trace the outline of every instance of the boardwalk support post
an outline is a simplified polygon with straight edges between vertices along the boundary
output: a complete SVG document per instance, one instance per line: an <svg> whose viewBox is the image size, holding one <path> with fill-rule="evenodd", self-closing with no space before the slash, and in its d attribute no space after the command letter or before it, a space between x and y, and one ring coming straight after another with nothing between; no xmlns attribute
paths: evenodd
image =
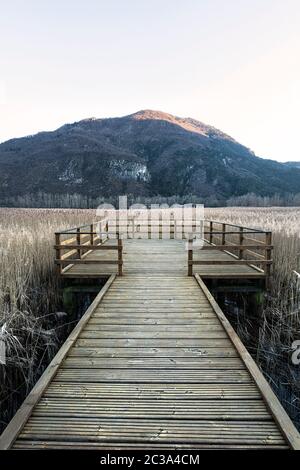
<svg viewBox="0 0 300 470"><path fill-rule="evenodd" d="M55 242L56 246L59 246L60 244L60 233L55 233ZM59 260L61 259L61 252L60 248L56 248L56 259ZM61 275L62 271L62 266L61 264L57 264L57 271L58 275Z"/></svg>
<svg viewBox="0 0 300 470"><path fill-rule="evenodd" d="M90 226L90 245L93 245L94 241L94 227L92 223Z"/></svg>
<svg viewBox="0 0 300 470"><path fill-rule="evenodd" d="M188 242L188 276L192 276L193 274L193 240L189 239Z"/></svg>
<svg viewBox="0 0 300 470"><path fill-rule="evenodd" d="M239 243L240 247L242 247L244 240L243 227L240 227L239 230ZM243 257L243 249L240 249L239 252L239 256L238 254L239 259L242 259Z"/></svg>
<svg viewBox="0 0 300 470"><path fill-rule="evenodd" d="M118 232L117 236L118 242L118 272L119 276L122 276L123 274L123 268L122 263L123 265L122 248L123 250L122 243L122 238L121 240L120 235Z"/></svg>
<svg viewBox="0 0 300 470"><path fill-rule="evenodd" d="M225 245L226 243L226 225L224 222L222 225L222 245Z"/></svg>
<svg viewBox="0 0 300 470"><path fill-rule="evenodd" d="M209 224L209 243L212 244L213 240L213 221L210 221Z"/></svg>
<svg viewBox="0 0 300 470"><path fill-rule="evenodd" d="M271 267L271 264L266 264L265 270L266 280L266 287L268 291L270 288ZM267 232L266 235L266 245L269 247L272 245L272 232ZM265 252L265 257L266 261L271 261L272 249L270 248L267 248Z"/></svg>
<svg viewBox="0 0 300 470"><path fill-rule="evenodd" d="M80 247L81 241L80 228L78 228L76 229L77 235L76 234L77 245L79 245ZM78 258L79 259L81 259L81 250L79 249L77 250Z"/></svg>

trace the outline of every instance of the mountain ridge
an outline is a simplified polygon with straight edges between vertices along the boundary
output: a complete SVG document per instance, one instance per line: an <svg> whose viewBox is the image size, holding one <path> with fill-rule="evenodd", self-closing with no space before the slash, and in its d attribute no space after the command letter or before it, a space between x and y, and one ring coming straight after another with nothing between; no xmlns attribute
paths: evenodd
<svg viewBox="0 0 300 470"><path fill-rule="evenodd" d="M284 165L289 167L300 168L300 161L287 161L289 162L284 162Z"/></svg>
<svg viewBox="0 0 300 470"><path fill-rule="evenodd" d="M89 118L64 125L55 130L9 140L0 145L0 201L8 197L13 197L41 191L52 194L69 194L76 193L91 197L101 196L106 197L127 193L137 196L167 196L192 194L204 200L208 198L221 201L231 197L253 192L261 196L300 192L300 169L258 157L249 149L218 129L191 118L183 118L159 111L142 110L127 116L112 118Z"/></svg>

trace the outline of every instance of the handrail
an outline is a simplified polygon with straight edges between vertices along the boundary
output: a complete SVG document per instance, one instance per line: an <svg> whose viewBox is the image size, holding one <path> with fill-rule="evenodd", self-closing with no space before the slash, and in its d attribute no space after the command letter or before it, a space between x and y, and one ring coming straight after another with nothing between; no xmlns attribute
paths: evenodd
<svg viewBox="0 0 300 470"><path fill-rule="evenodd" d="M83 226L68 230L55 233L55 243L54 248L56 252L55 262L59 276L63 275L65 271L69 270L73 265L82 264L112 264L118 266L118 274L121 276L123 272L123 257L122 252L123 250L122 241L118 232L117 233L108 231L108 225L106 222L106 231L95 231L93 222L92 224ZM100 250L117 250L117 259L99 259L98 255L96 259L86 259L87 255L96 250L100 254ZM107 244L105 243L108 239L108 235L114 235L117 242L116 245ZM75 235L75 236L66 240L61 240L61 235L71 235ZM90 227L89 231L82 232L80 228Z"/></svg>
<svg viewBox="0 0 300 470"><path fill-rule="evenodd" d="M104 234L115 235L119 235L119 231L114 231L116 232L110 231L90 231L84 232L80 231L80 234L83 235L88 235L92 234L93 235ZM59 232L55 232L55 234L65 235L72 234L76 235L78 232L76 228L76 231L72 232L63 231ZM78 229L79 231L79 226Z"/></svg>
<svg viewBox="0 0 300 470"><path fill-rule="evenodd" d="M211 250L222 251L229 255L232 259L204 260L198 260L194 258L193 253L194 249L192 240L189 240L188 259L188 274L193 275L193 265L210 265L214 264L225 265L247 265L264 275L268 286L271 275L272 255L272 232L213 220L204 219L203 232L195 235L201 236L205 243L203 250ZM94 260L85 260L86 256L94 250L116 250L118 254L118 261L109 259L104 264L118 264L119 274L122 275L122 228L126 227L118 217L111 220L114 226L110 228L110 220L108 216L91 224L56 232L55 237L56 262L60 275L64 273L73 264L81 264L93 262L97 264L104 263L99 256ZM152 221L162 228L166 226L174 227L175 233L178 220L175 218L165 222L161 217ZM151 239L151 230L149 233L149 220L137 221L139 228L147 227L147 236ZM192 226L194 233L197 228L197 221L193 217L183 221ZM135 218L127 218L127 228L131 230L131 225ZM116 245L104 243L109 239L117 239ZM73 238L60 240L62 235L69 235ZM187 238L186 234L182 232L182 237ZM63 273L62 266L67 266ZM99 223L99 230L95 229ZM115 231L110 230L115 227Z"/></svg>
<svg viewBox="0 0 300 470"><path fill-rule="evenodd" d="M267 233L270 231L266 231L258 228L252 228L244 226L242 226L225 222L221 221L217 221L208 219L204 219L204 222L211 222L222 225L224 224L225 225L238 228L242 228L247 230L254 231L258 233Z"/></svg>
<svg viewBox="0 0 300 470"><path fill-rule="evenodd" d="M65 229L61 231L57 231L56 233L63 233L68 234L74 232L72 231L77 231L77 229L86 228L86 227L90 227L91 224L85 224L87 225L82 225L68 229ZM108 217L106 216L101 219L94 222L93 224L97 224L102 223L106 220L108 221Z"/></svg>
<svg viewBox="0 0 300 470"><path fill-rule="evenodd" d="M83 225L68 229L63 230L65 231L59 231L55 233L67 233L65 234L72 233L73 231L77 231L77 229L86 228L84 227L88 227L91 225L89 224L85 224L87 225Z"/></svg>
<svg viewBox="0 0 300 470"><path fill-rule="evenodd" d="M232 260L217 259L219 260L196 260L194 257L194 248L192 238L188 243L188 275L193 276L193 265L247 265L265 275L266 285L269 289L271 274L271 266L273 262L271 258L273 248L272 241L272 232L240 226L212 220L205 219L205 227L203 233L203 239L206 244L200 249L205 250L217 250L222 251L231 256ZM230 230L226 230L227 225L229 227L235 227L239 230L234 231ZM264 241L259 238L255 238L255 234L264 236ZM222 231L214 225L222 225ZM247 236L250 233L253 237ZM252 244L249 243L251 240Z"/></svg>

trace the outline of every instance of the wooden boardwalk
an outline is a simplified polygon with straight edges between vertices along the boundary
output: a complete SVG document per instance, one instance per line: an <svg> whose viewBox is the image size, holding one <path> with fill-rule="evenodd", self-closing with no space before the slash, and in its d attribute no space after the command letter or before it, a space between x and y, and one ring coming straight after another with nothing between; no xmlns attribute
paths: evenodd
<svg viewBox="0 0 300 470"><path fill-rule="evenodd" d="M120 277L112 276L107 286L103 289L46 371L2 436L1 448L11 447L15 449L49 448L114 449L130 448L193 449L229 448L240 449L264 448L282 449L299 446L299 436L266 382L199 278L178 276L151 275L136 274Z"/></svg>
<svg viewBox="0 0 300 470"><path fill-rule="evenodd" d="M81 263L75 263L61 272L63 277L100 277L114 269L123 275L111 274L108 280L12 420L0 438L0 449L274 449L300 449L300 437L281 405L202 280L206 276L237 278L263 275L249 264L195 264L193 276L188 276L187 253L181 240L129 240L124 242L122 264L105 264L105 257L111 257L111 250L100 248L86 254ZM232 258L225 252L208 250L198 255L209 261L214 257ZM102 263L84 262L101 255ZM77 253L83 248L79 239ZM116 243L108 240L106 247ZM119 245L116 256L120 259Z"/></svg>

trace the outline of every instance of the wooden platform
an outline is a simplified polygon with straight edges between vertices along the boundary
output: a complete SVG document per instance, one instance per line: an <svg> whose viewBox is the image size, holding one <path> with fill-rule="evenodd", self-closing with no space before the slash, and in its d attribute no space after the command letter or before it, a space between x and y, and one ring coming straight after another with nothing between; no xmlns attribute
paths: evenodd
<svg viewBox="0 0 300 470"><path fill-rule="evenodd" d="M215 449L275 449L300 448L299 435L260 372L199 277L187 277L179 269L176 276L165 272L143 274L143 263L133 264L128 266L133 272L122 277L112 276L80 321L1 437L0 448L29 449ZM169 244L168 255L173 251L180 261L176 244ZM156 245L160 256L167 256ZM143 245L140 252L145 256Z"/></svg>
<svg viewBox="0 0 300 470"><path fill-rule="evenodd" d="M150 239L123 240L123 271L124 275L130 274L139 274L160 273L185 276L188 271L188 253L186 247L186 241L173 239L160 240ZM194 261L214 261L218 264L195 265L192 272L200 274L202 278L259 279L263 279L265 276L264 272L248 265L231 264L225 265L220 263L223 261L231 262L233 258L228 254L224 252L216 250L211 251L199 250L194 250ZM112 250L101 250L94 251L86 255L85 260L89 262L88 264L75 264L64 269L62 273L62 277L77 278L92 278L107 277L111 274L119 272L117 264L89 264L94 260L117 260L116 252ZM105 244L113 246L115 244L115 240L107 240Z"/></svg>

